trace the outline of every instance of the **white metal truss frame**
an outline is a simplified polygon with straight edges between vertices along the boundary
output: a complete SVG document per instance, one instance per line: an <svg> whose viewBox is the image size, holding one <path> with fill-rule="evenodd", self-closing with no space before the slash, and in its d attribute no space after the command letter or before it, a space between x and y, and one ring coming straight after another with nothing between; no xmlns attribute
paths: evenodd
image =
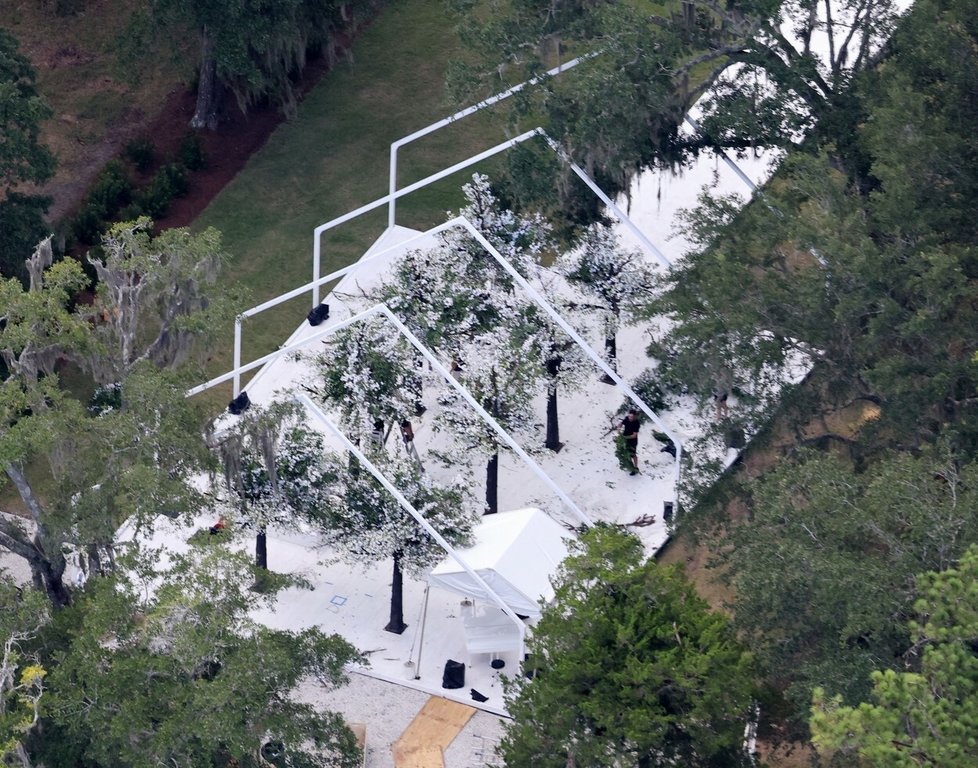
<svg viewBox="0 0 978 768"><path fill-rule="evenodd" d="M626 395L673 443L676 448L674 467L674 482L678 486L683 449L682 441L661 419L555 309L465 217L458 216L406 241L368 256L365 260L371 260L391 251L403 248L405 244L455 228L464 228L523 289L534 303L543 310ZM241 374L264 365L282 356L299 350L312 341L326 336L338 329L350 325L353 319L334 324L323 330L244 365L240 365L240 318L235 327L235 357L238 364L234 369L189 390L187 395L193 395L229 380L235 380L235 397L239 392ZM447 379L462 393L464 397L497 432L537 473L579 516L583 515L559 488L513 440L449 374ZM384 304L378 305L354 317L363 320L369 313L380 312L389 317L406 337L444 375L449 373L441 364L394 316ZM242 316L250 316L307 291L314 284L310 283L247 311ZM362 260L320 279L320 283L339 278L363 264Z"/></svg>
<svg viewBox="0 0 978 768"><path fill-rule="evenodd" d="M389 248L377 252L356 263L320 277L322 233L386 204L388 208L388 231L396 225L396 200L536 136L543 137L547 145L602 201L664 267L669 268L673 264L629 218L542 128L533 129L400 189L397 188L397 161L400 148L509 97L549 76L556 76L597 55L597 51L553 68L543 75L515 86L393 142L390 148L389 190L387 195L315 228L313 250L313 280L305 285L242 312L235 320L233 370L189 390L189 396L228 380L233 380L233 393L236 398L241 392L241 374L264 365L307 344L310 338L280 349L245 365L241 363L242 332L243 320L310 291L313 309L320 303L320 287L353 271L364 263L413 242L456 226L464 226L531 297L585 352L611 380L626 393L630 400L666 434L676 447L674 479L678 488L683 447L681 441L637 395L577 333L561 316L464 217L458 217ZM544 472L527 456L530 464L581 518L587 519ZM726 153L720 152L722 159L753 192L757 187ZM518 453L525 453L486 413L488 421ZM311 338L328 335L340 326L334 325ZM685 121L696 131L700 127L693 118L686 116ZM465 390L462 394L480 411L479 406ZM386 313L394 322L399 323L387 309Z"/></svg>
<svg viewBox="0 0 978 768"><path fill-rule="evenodd" d="M378 315L386 317L402 335L462 397L493 430L534 472L561 500L581 523L587 526L594 525L590 519L543 470L539 465L512 437L472 396L468 391L437 358L393 313L385 304L380 303L345 320L333 324L315 333L248 364L242 368L250 369L266 364L285 355L299 352L312 342L323 339L340 330ZM228 374L188 391L188 396L192 396L212 385L228 380Z"/></svg>

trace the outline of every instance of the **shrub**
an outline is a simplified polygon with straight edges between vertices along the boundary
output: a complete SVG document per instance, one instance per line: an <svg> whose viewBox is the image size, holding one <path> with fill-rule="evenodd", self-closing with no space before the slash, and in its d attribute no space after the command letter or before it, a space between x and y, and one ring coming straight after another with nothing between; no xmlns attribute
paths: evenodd
<svg viewBox="0 0 978 768"><path fill-rule="evenodd" d="M80 243L90 245L98 243L101 235L106 227L106 213L103 206L97 202L87 201L74 216L71 223L71 235Z"/></svg>
<svg viewBox="0 0 978 768"><path fill-rule="evenodd" d="M112 160L104 166L86 196L86 202L97 206L100 205L104 212L104 216L111 217L121 208L131 202L133 185L126 172L122 163L116 160Z"/></svg>
<svg viewBox="0 0 978 768"><path fill-rule="evenodd" d="M28 280L25 262L31 254L39 241L50 231L43 218L50 202L49 198L24 195L16 192L9 192L6 198L0 201L0 277L18 277L26 287Z"/></svg>
<svg viewBox="0 0 978 768"><path fill-rule="evenodd" d="M614 448L615 446L615 455L620 467L623 471L630 472L635 468L632 462L631 454L628 450L624 436L620 434L615 436Z"/></svg>
<svg viewBox="0 0 978 768"><path fill-rule="evenodd" d="M125 154L139 173L146 173L154 163L155 159L155 145L150 139L143 138L130 141L125 147Z"/></svg>
<svg viewBox="0 0 978 768"><path fill-rule="evenodd" d="M187 170L194 171L203 169L206 165L206 160L200 140L196 133L190 132L185 135L181 142L178 150L177 159Z"/></svg>
<svg viewBox="0 0 978 768"><path fill-rule="evenodd" d="M182 167L175 164L168 164L160 169L140 196L138 202L144 213L151 218L157 219L166 215L173 199L186 195L188 188L186 172Z"/></svg>

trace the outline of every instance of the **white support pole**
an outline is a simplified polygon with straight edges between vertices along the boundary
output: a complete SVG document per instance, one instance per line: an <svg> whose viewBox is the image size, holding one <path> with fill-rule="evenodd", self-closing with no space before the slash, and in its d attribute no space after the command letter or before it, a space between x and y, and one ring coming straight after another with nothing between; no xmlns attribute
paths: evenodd
<svg viewBox="0 0 978 768"><path fill-rule="evenodd" d="M235 319L234 332L234 339L233 362L234 370L237 371L241 366L242 321L242 316L238 315ZM234 377L233 386L233 396L236 398L240 393L240 373L236 373Z"/></svg>
<svg viewBox="0 0 978 768"><path fill-rule="evenodd" d="M449 222L455 222L466 229L503 268L527 293L535 303L543 309L585 352L598 366L672 441L676 448L676 454L674 468L674 479L678 489L682 454L682 441L665 424L594 350L563 318L542 295L533 288L519 273L465 217L459 216Z"/></svg>
<svg viewBox="0 0 978 768"><path fill-rule="evenodd" d="M359 461L392 495L399 504L484 591L489 597L510 619L517 626L520 636L520 643L518 659L522 660L525 635L525 625L508 605L460 555L457 551L414 507L374 464L366 457L306 394L299 394L294 397L302 405L334 436L339 439L346 449L356 457Z"/></svg>
<svg viewBox="0 0 978 768"><path fill-rule="evenodd" d="M494 419L451 374L421 341L383 304L378 304L373 307L335 324L299 341L284 347L201 385L188 390L187 397L191 396L242 373L299 350L313 342L354 324L377 315L385 316L399 331L445 379L493 430L531 469L558 497L583 524L589 527L593 526L593 522L576 504ZM449 226L458 226L453 222L445 222Z"/></svg>
<svg viewBox="0 0 978 768"><path fill-rule="evenodd" d="M377 312L383 312L401 331L405 336L460 393L509 445L579 517L587 526L592 524L589 519L538 466L481 407L441 364L391 312L384 304L377 306L293 344L275 351L243 366L239 364L230 372L188 390L187 395L191 396L303 347L312 342ZM455 227L465 228L527 293L582 349L595 363L673 442L676 448L674 477L678 488L682 454L682 442L573 328L563 318L509 263L466 218L459 216L416 236L417 240ZM284 299L280 297L243 313L244 318ZM325 277L324 281L346 274L358 265L353 264ZM305 286L290 293L297 294L306 290ZM391 248L403 247L403 243ZM383 251L370 257L379 256Z"/></svg>
<svg viewBox="0 0 978 768"><path fill-rule="evenodd" d="M320 238L323 233L386 204L393 204L394 200L398 199L501 152L542 133L538 127L457 163L450 167L422 179L400 190L390 192L386 195L316 227L314 231L314 275L318 275L318 262L321 258Z"/></svg>
<svg viewBox="0 0 978 768"><path fill-rule="evenodd" d="M320 285L319 280L321 265L321 232L317 229L314 233L313 264L312 285L312 309L314 309L320 304Z"/></svg>
<svg viewBox="0 0 978 768"><path fill-rule="evenodd" d="M340 322L336 323L294 343L280 348L253 361L238 367L204 383L187 390L186 396L190 397L232 379L236 376L255 369L286 355L296 352L310 344L350 325L362 319L365 313L361 314Z"/></svg>
<svg viewBox="0 0 978 768"><path fill-rule="evenodd" d="M396 224L396 196L397 188L397 141L391 144L389 164L389 182L388 205L388 229L392 229Z"/></svg>
<svg viewBox="0 0 978 768"><path fill-rule="evenodd" d="M395 196L399 198L488 158L519 144L538 135L545 135L540 127L525 132L514 138L496 145L491 148L418 181L399 190Z"/></svg>
<svg viewBox="0 0 978 768"><path fill-rule="evenodd" d="M415 675L414 679L420 679L421 675L421 663L423 652L423 648L430 589L430 584L427 584L425 590L419 641L417 660L415 668Z"/></svg>

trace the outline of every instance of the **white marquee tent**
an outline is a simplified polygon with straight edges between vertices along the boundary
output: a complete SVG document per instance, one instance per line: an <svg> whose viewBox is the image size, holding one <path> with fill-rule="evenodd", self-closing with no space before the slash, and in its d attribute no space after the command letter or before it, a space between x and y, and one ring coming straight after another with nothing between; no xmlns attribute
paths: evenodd
<svg viewBox="0 0 978 768"><path fill-rule="evenodd" d="M572 534L539 509L526 508L487 516L475 528L473 546L458 551L459 555L514 612L522 616L535 617L540 616L540 600L548 601L554 597L550 579L568 553L566 541ZM483 588L452 558L448 557L432 570L428 579L431 586L449 590L485 602L492 601Z"/></svg>

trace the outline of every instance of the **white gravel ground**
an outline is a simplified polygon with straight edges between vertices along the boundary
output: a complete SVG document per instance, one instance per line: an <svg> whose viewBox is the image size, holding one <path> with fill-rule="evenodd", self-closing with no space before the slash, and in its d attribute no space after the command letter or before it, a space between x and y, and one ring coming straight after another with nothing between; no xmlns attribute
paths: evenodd
<svg viewBox="0 0 978 768"><path fill-rule="evenodd" d="M392 747L429 698L428 694L407 687L385 682L359 674L352 674L349 685L335 691L326 692L317 684L310 682L300 688L298 694L301 699L341 713L349 723L365 723L367 727L366 768L394 768ZM502 718L478 710L445 752L445 768L479 768L493 764L493 751L502 734Z"/></svg>

